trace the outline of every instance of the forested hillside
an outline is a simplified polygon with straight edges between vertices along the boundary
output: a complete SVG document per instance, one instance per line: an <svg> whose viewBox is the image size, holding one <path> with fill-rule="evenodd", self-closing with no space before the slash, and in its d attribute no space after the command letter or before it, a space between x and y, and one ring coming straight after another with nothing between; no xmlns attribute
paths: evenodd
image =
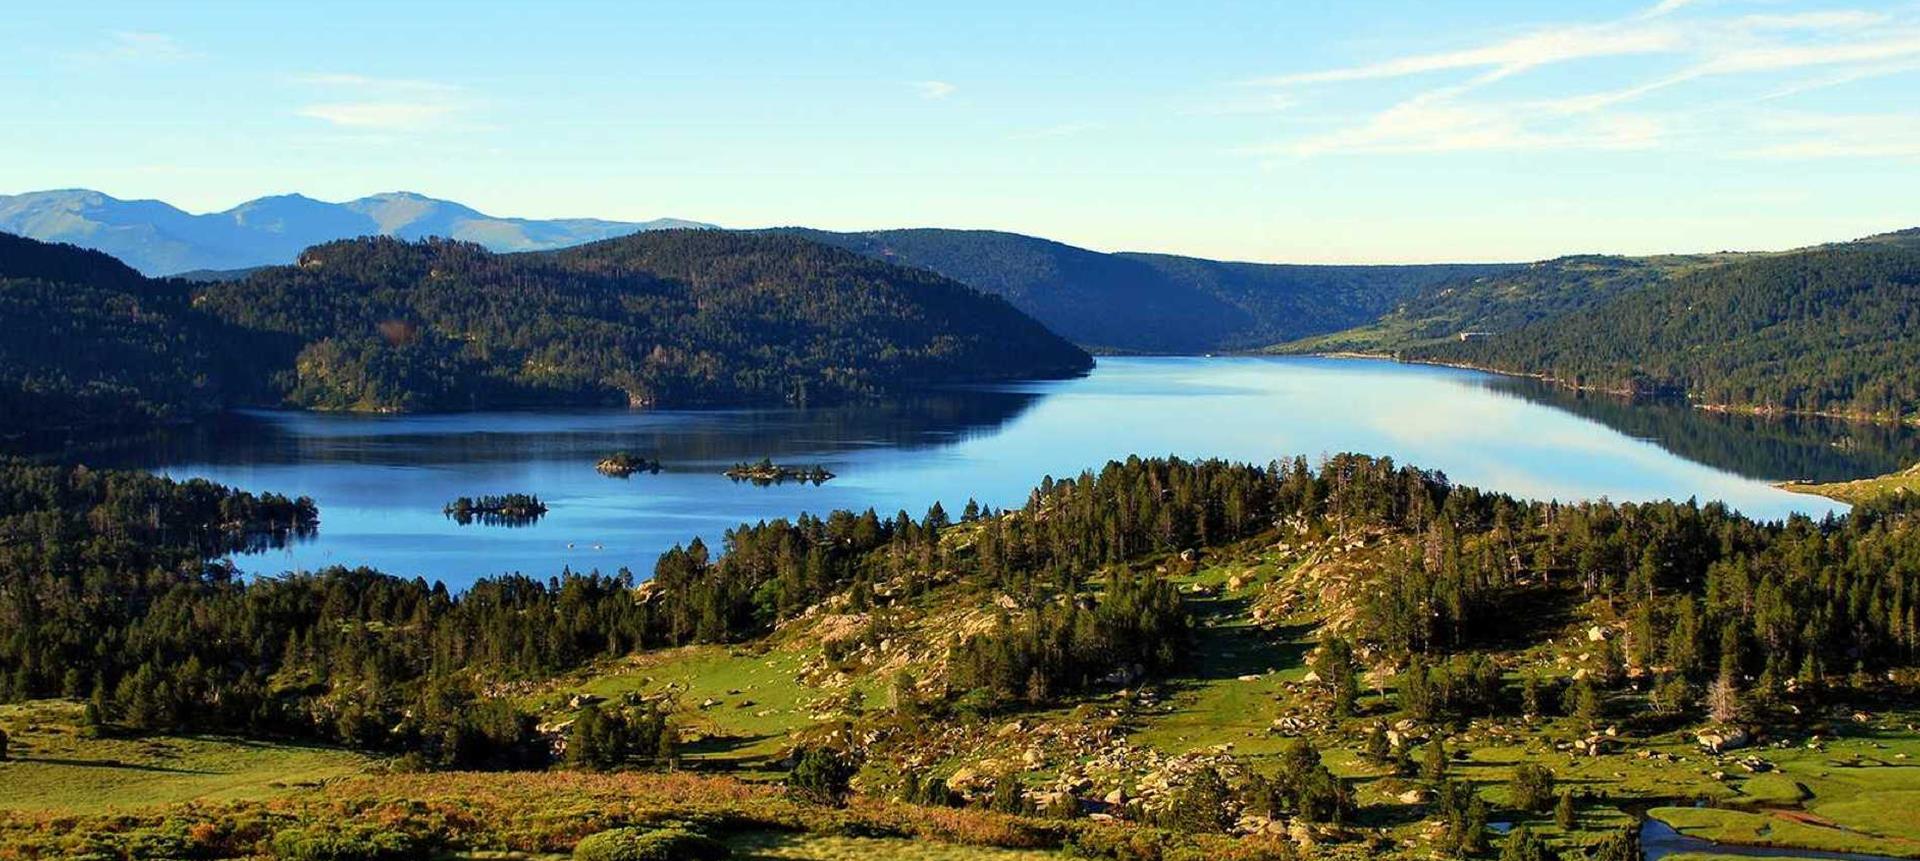
<svg viewBox="0 0 1920 861"><path fill-rule="evenodd" d="M1920 358L1920 230L1911 230L1845 243L1748 258L1627 289L1603 303L1477 340L1435 344L1408 350L1409 357L1472 364L1544 376L1569 385L1622 391L1682 393L1700 403L1766 411L1821 412L1882 419L1912 419L1920 415L1920 383L1911 372Z"/></svg>
<svg viewBox="0 0 1920 861"><path fill-rule="evenodd" d="M1738 255L1671 255L1644 257L1585 255L1556 258L1497 272L1453 279L1421 288L1378 319L1353 328L1278 345L1272 351L1287 353L1330 352L1391 353L1457 339L1464 333L1496 335L1601 304L1618 295L1693 270L1737 259Z"/></svg>
<svg viewBox="0 0 1920 861"><path fill-rule="evenodd" d="M1058 333L1088 348L1126 352L1189 353L1250 348L1351 327L1374 319L1418 288L1445 280L1505 270L1503 265L1325 266L1225 262L1156 254L1106 254L1020 234L977 230L913 229L842 233L790 227L787 231L878 258L927 269L1005 298Z"/></svg>
<svg viewBox="0 0 1920 861"><path fill-rule="evenodd" d="M246 388L245 376L229 359L247 345L239 333L190 309L187 284L150 280L103 253L0 234L0 360L0 437L30 434L56 435L74 427L127 427L187 419L215 408Z"/></svg>
<svg viewBox="0 0 1920 861"><path fill-rule="evenodd" d="M652 232L554 252L499 256L469 243L375 238L337 242L307 250L296 266L265 269L239 281L207 284L196 295L197 306L237 326L294 336L301 343L297 355L279 357L287 400L309 408L369 410L457 409L517 403L629 403L634 405L769 402L808 403L864 398L916 384L1070 375L1091 367L1087 356L1000 300L928 273L878 262L797 238L692 230Z"/></svg>
<svg viewBox="0 0 1920 861"><path fill-rule="evenodd" d="M248 541L275 542L313 523L311 503L137 475L7 463L0 474L0 614L14 623L0 645L0 699L83 703L80 738L137 737L160 749L183 732L316 740L388 757L391 769L656 770L693 757L703 772L741 764L737 751L764 748L800 804L779 818L687 797L667 818L723 837L744 826L815 830L885 811L889 822L967 822L958 805L1005 817L944 838L1131 860L1233 834L1234 858L1287 859L1302 845L1346 858L1490 855L1494 819L1519 824L1507 845L1629 861L1638 850L1617 840L1633 806L1705 798L1727 807L1658 814L1733 829L1777 821L1735 806L1773 798L1812 799L1845 830L1779 826L1778 844L1895 853L1914 829L1881 809L1843 803L1860 786L1907 785L1908 713L1920 649L1920 528L1910 496L1867 501L1847 517L1756 523L1714 503L1552 504L1479 491L1386 459L1340 455L1250 464L1136 458L1037 486L1019 510L880 516L868 510L739 526L716 551L696 541L662 556L647 583L596 574L489 578L464 593L362 569L242 581L206 559ZM407 804L339 836L339 845L562 851L614 822L567 805L592 779L524 774L414 782ZM196 857L249 857L278 830L217 832L138 820L69 819L55 829L0 817L0 832L42 848L76 828L108 841L161 831ZM557 802L538 826L434 815L419 792L454 807L498 799L505 786ZM319 828L363 803L291 813ZM58 731L14 722L35 746Z"/></svg>
<svg viewBox="0 0 1920 861"><path fill-rule="evenodd" d="M102 253L0 234L0 401L0 434L48 433L79 426L129 426L184 419L239 403L354 410L447 410L543 403L591 404L821 403L863 399L921 384L1072 375L1091 367L1088 356L999 299L920 270L885 264L797 238L688 230L638 235L554 253L498 255L468 243L377 238L334 243L308 250L298 266L264 268L237 280L199 284L146 278Z"/></svg>

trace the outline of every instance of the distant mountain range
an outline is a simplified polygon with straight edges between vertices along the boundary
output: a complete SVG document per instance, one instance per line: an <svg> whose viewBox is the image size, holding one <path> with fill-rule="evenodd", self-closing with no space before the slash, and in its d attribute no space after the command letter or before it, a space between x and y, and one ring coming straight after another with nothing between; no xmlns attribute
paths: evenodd
<svg viewBox="0 0 1920 861"><path fill-rule="evenodd" d="M410 239L437 236L475 242L497 252L553 249L655 229L713 226L671 218L640 222L574 219L539 220L488 216L464 205L408 192L378 194L341 203L330 203L295 194L260 197L219 213L192 214L158 200L121 200L97 191L74 189L0 195L0 231L103 251L152 277L198 270L228 270L290 263L304 248L340 239L379 234Z"/></svg>

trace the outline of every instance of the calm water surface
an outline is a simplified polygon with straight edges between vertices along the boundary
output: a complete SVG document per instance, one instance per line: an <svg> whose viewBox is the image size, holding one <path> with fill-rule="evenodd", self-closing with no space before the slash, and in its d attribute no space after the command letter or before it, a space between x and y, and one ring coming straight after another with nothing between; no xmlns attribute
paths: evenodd
<svg viewBox="0 0 1920 861"><path fill-rule="evenodd" d="M315 498L322 514L317 538L237 562L252 573L362 564L459 586L488 574L630 569L644 577L661 551L698 535L712 544L738 522L843 508L922 513L936 499L956 514L970 497L997 507L1019 505L1042 475L1068 475L1129 454L1215 456L1260 462L1296 453L1369 452L1444 471L1455 481L1540 498L1719 499L1760 518L1839 510L1823 499L1776 491L1762 479L1880 473L1914 453L1912 434L1860 442L1843 429L1753 427L1683 409L1668 414L1574 401L1479 373L1381 362L1309 358L1108 358L1086 379L934 393L881 405L809 410L515 412L425 416L353 416L274 412L238 415L215 424L87 454L85 460ZM455 497L512 492L536 493L551 512L531 527L457 525L440 512ZM823 486L734 484L719 473L731 463L765 457L787 464L821 464L840 476ZM622 449L663 460L665 472L617 480L596 473L595 460Z"/></svg>

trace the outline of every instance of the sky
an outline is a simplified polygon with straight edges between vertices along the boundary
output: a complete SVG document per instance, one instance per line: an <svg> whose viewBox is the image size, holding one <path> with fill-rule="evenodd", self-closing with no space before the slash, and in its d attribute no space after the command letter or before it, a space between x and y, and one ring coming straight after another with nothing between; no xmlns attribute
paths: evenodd
<svg viewBox="0 0 1920 861"><path fill-rule="evenodd" d="M165 2L21 3L0 21L0 194L76 186L212 212L264 194L296 192L331 201L402 189L460 201L491 214L523 217L692 218L735 228L797 224L842 230L922 226L1007 229L1095 248L1286 262L1522 261L1570 253L1781 249L1920 225L1920 2L1838 3L1739 0L1169 3L810 3L170 3Z"/></svg>

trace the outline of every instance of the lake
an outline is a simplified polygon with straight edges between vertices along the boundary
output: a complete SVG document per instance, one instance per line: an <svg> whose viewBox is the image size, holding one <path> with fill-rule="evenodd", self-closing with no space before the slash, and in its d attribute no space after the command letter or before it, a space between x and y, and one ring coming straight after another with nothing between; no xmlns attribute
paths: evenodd
<svg viewBox="0 0 1920 861"><path fill-rule="evenodd" d="M1454 481L1541 499L1718 499L1759 518L1844 510L1835 502L1773 489L1767 479L1852 477L1885 472L1920 458L1913 432L1814 422L1784 423L1578 398L1531 383L1455 369L1329 358L1105 358L1082 379L937 391L879 404L838 408L683 411L593 410L386 416L257 411L85 453L88 464L148 469L175 477L203 477L242 488L314 497L322 515L317 537L236 562L251 574L355 564L462 586L481 576L514 571L543 577L571 569L649 573L659 552L698 535L712 544L739 522L844 508L922 513L937 499L956 515L970 497L995 507L1018 506L1043 475L1069 475L1127 455L1215 456L1263 463L1277 457L1359 450L1446 472ZM531 492L551 509L533 525L458 524L441 513L455 497ZM734 483L720 473L731 464L764 457L783 464L823 466L839 477L822 485ZM614 479L595 472L596 460L619 449L661 460L663 472Z"/></svg>

